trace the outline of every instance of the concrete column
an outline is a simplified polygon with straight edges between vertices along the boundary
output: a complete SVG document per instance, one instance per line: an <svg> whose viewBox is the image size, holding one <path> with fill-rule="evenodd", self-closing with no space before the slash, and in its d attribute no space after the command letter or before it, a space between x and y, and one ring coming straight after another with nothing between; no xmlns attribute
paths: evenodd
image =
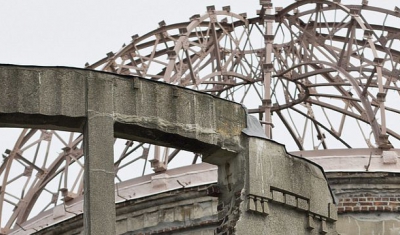
<svg viewBox="0 0 400 235"><path fill-rule="evenodd" d="M84 230L86 235L111 234L115 234L116 229L115 224L116 217L115 204L113 150L114 137L113 132L112 103L112 82L104 80L96 77L96 79L88 78L87 83L87 121L84 128L85 173L84 176Z"/></svg>

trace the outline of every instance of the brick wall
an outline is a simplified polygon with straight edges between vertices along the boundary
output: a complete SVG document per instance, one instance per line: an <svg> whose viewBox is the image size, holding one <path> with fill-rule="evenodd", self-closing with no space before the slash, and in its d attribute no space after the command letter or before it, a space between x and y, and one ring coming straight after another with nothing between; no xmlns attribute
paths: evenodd
<svg viewBox="0 0 400 235"><path fill-rule="evenodd" d="M361 194L344 195L339 198L338 205L338 213L357 212L396 212L400 211L400 194L386 194L364 193L359 193Z"/></svg>
<svg viewBox="0 0 400 235"><path fill-rule="evenodd" d="M336 201L339 214L352 213L358 213L375 212L379 213L384 212L400 212L400 173L380 172L331 172L326 174L331 188L337 199Z"/></svg>

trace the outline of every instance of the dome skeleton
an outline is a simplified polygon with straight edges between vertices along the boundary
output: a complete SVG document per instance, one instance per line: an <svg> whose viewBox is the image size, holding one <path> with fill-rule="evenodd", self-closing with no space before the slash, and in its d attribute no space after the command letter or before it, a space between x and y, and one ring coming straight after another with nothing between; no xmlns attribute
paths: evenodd
<svg viewBox="0 0 400 235"><path fill-rule="evenodd" d="M192 16L189 22L170 25L160 22L159 28L141 36L133 35L131 43L86 68L162 81L194 89L242 103L247 106L250 113L260 118L268 136L275 140L284 131L294 141L293 150L325 150L343 148L378 148L386 150L396 146L400 138L399 130L390 122L400 111L394 104L399 94L398 80L400 72L399 64L400 52L393 48L400 38L398 29L386 22L388 15L399 21L399 12L364 5L356 6L347 6L337 1L312 1L302 0L284 8L276 8L274 14L271 2L265 0L258 17L249 19L243 14L235 14L227 7L220 11L208 6L206 14ZM8 229L27 220L33 207L50 180L57 178L60 182L56 190L48 190L54 195L46 207L59 203L58 192L62 191L64 200L82 194L82 167L77 167L77 178L67 179L69 167L73 165L82 166L82 135L57 136L57 131L25 129L12 150L7 153L0 172L3 177L3 190L0 196L2 216L5 210L3 204L12 204L17 208L2 228ZM127 142L115 164L117 181L125 180L118 171L144 159L141 175L145 174L147 160L156 159L151 164L156 171L167 170L168 164L182 151L130 141ZM40 166L34 162L40 151L29 156L22 154L29 149L41 148L40 143L51 145L51 138L61 140L64 150L58 157L44 156L47 162ZM12 184L16 177L27 179L19 194L7 191L7 185ZM373 12L382 19L383 25L368 23L367 15ZM359 129L358 138L365 141L353 143L356 138L345 134L356 132L352 129ZM14 163L22 165L16 175L10 172ZM193 152L191 164L198 162L201 156ZM72 188L67 181L74 181ZM21 201L28 202L22 206ZM356 126L345 124L350 122Z"/></svg>

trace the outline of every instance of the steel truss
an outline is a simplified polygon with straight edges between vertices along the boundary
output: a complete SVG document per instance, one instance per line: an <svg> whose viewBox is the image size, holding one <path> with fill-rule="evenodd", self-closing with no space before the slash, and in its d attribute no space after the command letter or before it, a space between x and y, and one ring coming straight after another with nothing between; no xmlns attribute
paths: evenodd
<svg viewBox="0 0 400 235"><path fill-rule="evenodd" d="M211 5L205 14L192 16L188 22L168 25L162 20L158 28L142 36L134 35L131 42L115 53L109 52L106 57L91 65L87 64L86 68L133 76L137 76L183 86L244 104L250 113L259 117L268 137L287 144L289 150L324 150L354 148L390 149L399 145L400 131L394 120L399 117L400 34L400 11L397 7L394 11L369 6L366 0L360 5L344 5L340 1L308 0L298 1L284 8L273 8L272 3L267 0L261 2L262 7L257 17L249 18L244 14L234 14L228 6L218 11ZM3 154L4 161L0 169L2 184L0 196L1 225L3 232L19 226L33 216L58 204L66 202L82 194L83 156L82 143L83 135L75 133L66 133L50 130L24 129L14 147ZM143 143L123 140L115 140L121 147L116 147L115 161L116 183L148 173L148 160L155 172L165 171L174 160L181 164L194 164L202 160L200 155Z"/></svg>

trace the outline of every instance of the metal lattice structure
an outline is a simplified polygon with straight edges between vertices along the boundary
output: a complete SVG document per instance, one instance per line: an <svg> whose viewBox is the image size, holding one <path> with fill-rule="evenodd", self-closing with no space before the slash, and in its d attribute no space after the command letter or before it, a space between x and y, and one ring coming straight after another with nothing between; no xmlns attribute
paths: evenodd
<svg viewBox="0 0 400 235"><path fill-rule="evenodd" d="M188 22L169 25L161 21L158 28L142 36L134 35L131 42L115 53L108 53L107 57L85 68L132 76L137 76L190 88L244 104L251 115L256 115L265 128L266 135L275 140L287 143L289 149L293 151L362 148L387 150L399 146L400 131L395 122L400 113L399 101L400 49L400 11L397 7L394 11L370 6L365 0L359 5L346 5L337 0L333 1L301 0L283 8L274 8L269 0L260 2L262 6L256 18L249 18L244 14L234 14L228 6L219 11L210 5L205 14L192 16ZM4 161L0 169L2 188L0 196L0 219L3 232L19 225L38 213L83 194L82 177L84 160L81 134L48 130L24 129L14 147L4 153ZM151 160L151 166L156 172L165 171L175 159L180 164L194 164L200 161L201 155L139 142L116 140L118 154L115 158L116 183L129 179L123 171L135 169L138 173L131 177L137 177L149 172L147 162Z"/></svg>

